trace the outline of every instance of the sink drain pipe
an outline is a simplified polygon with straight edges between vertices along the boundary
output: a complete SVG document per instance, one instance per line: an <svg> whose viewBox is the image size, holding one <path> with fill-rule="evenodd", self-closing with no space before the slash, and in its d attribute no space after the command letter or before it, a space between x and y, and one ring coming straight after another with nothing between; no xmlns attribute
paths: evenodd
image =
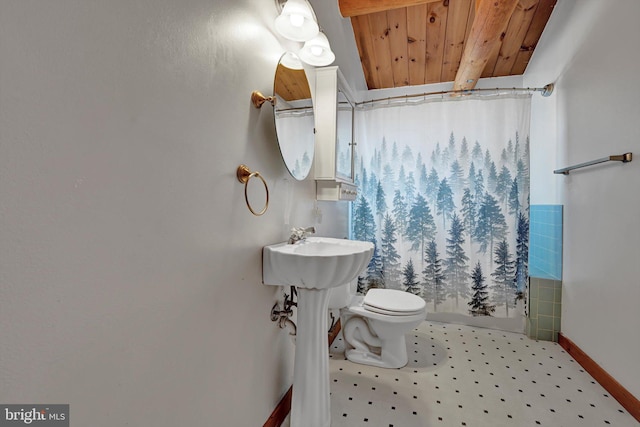
<svg viewBox="0 0 640 427"><path fill-rule="evenodd" d="M290 318L293 314L292 307L297 307L297 302L293 301L294 295L298 295L294 286L291 286L291 295L284 294L285 297L282 311L280 308L280 304L276 303L271 310L270 317L272 321L277 322L280 329L290 328L289 334L294 342L294 344L297 331L297 326Z"/></svg>

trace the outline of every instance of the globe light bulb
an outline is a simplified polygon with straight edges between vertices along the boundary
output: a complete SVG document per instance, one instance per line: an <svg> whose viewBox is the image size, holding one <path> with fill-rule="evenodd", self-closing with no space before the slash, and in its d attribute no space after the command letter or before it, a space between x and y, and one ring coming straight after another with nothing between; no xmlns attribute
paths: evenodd
<svg viewBox="0 0 640 427"><path fill-rule="evenodd" d="M298 28L302 27L304 20L305 19L303 15L297 14L291 14L289 17L291 25Z"/></svg>

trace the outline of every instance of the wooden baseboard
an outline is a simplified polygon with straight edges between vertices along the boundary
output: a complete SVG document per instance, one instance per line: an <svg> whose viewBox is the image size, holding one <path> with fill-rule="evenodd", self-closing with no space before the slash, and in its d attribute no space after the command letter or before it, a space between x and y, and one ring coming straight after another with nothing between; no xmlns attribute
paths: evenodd
<svg viewBox="0 0 640 427"><path fill-rule="evenodd" d="M291 408L292 386L291 386L276 407L263 427L280 427L289 413ZM331 345L337 336L341 328L340 320L339 318L330 330L328 334L328 344Z"/></svg>
<svg viewBox="0 0 640 427"><path fill-rule="evenodd" d="M341 329L341 325L340 320L339 318L330 330L329 329L328 338L328 345L331 346L331 345L336 338Z"/></svg>
<svg viewBox="0 0 640 427"><path fill-rule="evenodd" d="M640 401L627 390L583 351L573 342L561 333L558 334L558 344L563 348L606 390L640 423Z"/></svg>
<svg viewBox="0 0 640 427"><path fill-rule="evenodd" d="M263 427L280 427L289 413L291 408L292 386L290 386L287 392L278 404L266 422Z"/></svg>

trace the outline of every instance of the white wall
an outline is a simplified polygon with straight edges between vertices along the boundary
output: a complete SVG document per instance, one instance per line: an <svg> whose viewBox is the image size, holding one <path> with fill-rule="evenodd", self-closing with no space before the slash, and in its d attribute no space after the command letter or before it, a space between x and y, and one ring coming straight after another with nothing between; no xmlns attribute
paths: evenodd
<svg viewBox="0 0 640 427"><path fill-rule="evenodd" d="M560 0L552 19L563 17L566 21L556 32L544 34L525 76L525 83L541 84L556 80L556 91L551 108L545 106L546 101L540 100L533 105L532 130L537 128L540 132L532 138L532 203L564 203L563 299L562 332L573 341L635 396L640 396L640 371L637 366L640 355L640 315L637 307L640 295L640 200L638 189L640 182L640 164L637 159L628 164L612 163L572 172L568 177L552 174L550 170L590 160L631 151L636 155L639 147L638 120L640 116L640 86L636 83L640 59L636 52L640 34L637 19L640 15L640 3L636 0L619 0L604 2L600 0Z"/></svg>
<svg viewBox="0 0 640 427"><path fill-rule="evenodd" d="M286 333L269 320L269 310L281 293L261 284L261 246L283 240L289 225L316 225L319 235L346 236L346 204L323 203L321 223L316 222L313 181L292 182L278 153L270 108L254 109L249 102L252 89L270 93L276 64L283 50L271 27L277 11L273 3L254 0L121 0L94 2L75 0L2 0L0 10L0 403L70 403L72 426L262 426L292 381L293 347ZM271 189L271 205L265 216L255 217L246 209L242 185L235 178L235 169L241 162L263 173ZM262 194L252 181L251 192L260 206Z"/></svg>

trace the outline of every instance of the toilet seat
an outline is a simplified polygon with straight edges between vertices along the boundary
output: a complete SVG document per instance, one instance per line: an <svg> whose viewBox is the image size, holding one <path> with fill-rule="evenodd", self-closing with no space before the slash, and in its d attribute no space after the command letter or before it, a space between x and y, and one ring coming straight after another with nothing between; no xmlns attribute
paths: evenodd
<svg viewBox="0 0 640 427"><path fill-rule="evenodd" d="M419 310L414 312L398 312L382 309L376 307L372 307L364 305L363 304L363 308L367 311L387 316L396 316L400 317L405 316L411 316L422 313L423 310Z"/></svg>
<svg viewBox="0 0 640 427"><path fill-rule="evenodd" d="M424 313L424 309L426 304L423 299L413 294L397 290L387 289L372 289L367 292L362 303L363 308L368 311L384 315L393 316L411 316Z"/></svg>

